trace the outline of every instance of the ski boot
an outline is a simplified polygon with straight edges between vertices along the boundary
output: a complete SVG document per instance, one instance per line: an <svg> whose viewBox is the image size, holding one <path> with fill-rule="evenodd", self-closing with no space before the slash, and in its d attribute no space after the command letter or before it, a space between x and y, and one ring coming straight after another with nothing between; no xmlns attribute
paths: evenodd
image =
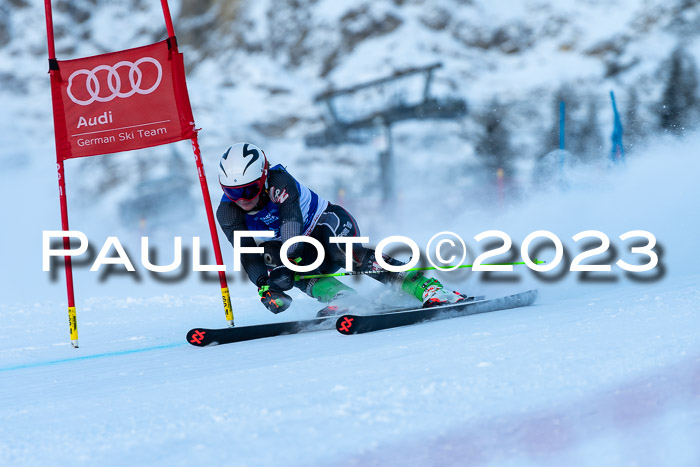
<svg viewBox="0 0 700 467"><path fill-rule="evenodd" d="M322 278L310 285L310 295L320 301L328 303L328 305L317 312L316 317L319 318L345 314L351 311L358 303L358 293L353 289L334 278Z"/></svg>
<svg viewBox="0 0 700 467"><path fill-rule="evenodd" d="M442 284L436 279L425 277L420 271L412 271L406 275L401 285L401 289L405 292L421 300L423 304L423 308L427 308L457 303L474 300L474 297L469 297L468 295L453 291L444 288Z"/></svg>

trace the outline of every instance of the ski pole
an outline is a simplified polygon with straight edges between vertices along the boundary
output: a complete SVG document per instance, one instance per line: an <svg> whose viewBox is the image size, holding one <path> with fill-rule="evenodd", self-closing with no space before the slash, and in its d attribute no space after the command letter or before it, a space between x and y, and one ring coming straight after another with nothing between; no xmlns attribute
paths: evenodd
<svg viewBox="0 0 700 467"><path fill-rule="evenodd" d="M356 275L371 274L386 273L392 271L380 270L374 270L370 271L353 271L328 274L299 275L295 275L295 280L309 279L329 277L351 276ZM473 265L461 265L456 268L452 266L438 267L423 267L407 269L405 272L412 271L435 270L451 270L459 268L466 268L473 267ZM511 263L482 264L485 266L500 265L522 265L527 264L524 262L515 262ZM532 263L539 264L543 264L546 262L535 258Z"/></svg>

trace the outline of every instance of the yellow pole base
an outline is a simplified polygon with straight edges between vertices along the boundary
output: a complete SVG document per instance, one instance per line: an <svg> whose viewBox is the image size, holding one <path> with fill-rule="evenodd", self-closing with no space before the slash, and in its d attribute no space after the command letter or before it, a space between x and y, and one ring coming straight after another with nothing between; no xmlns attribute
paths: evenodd
<svg viewBox="0 0 700 467"><path fill-rule="evenodd" d="M68 307L68 311L70 334L71 344L74 348L78 348L78 337L77 322L76 307Z"/></svg>
<svg viewBox="0 0 700 467"><path fill-rule="evenodd" d="M234 318L231 303L229 289L225 287L221 289L223 301L225 312L226 320L228 321L229 327L234 327Z"/></svg>

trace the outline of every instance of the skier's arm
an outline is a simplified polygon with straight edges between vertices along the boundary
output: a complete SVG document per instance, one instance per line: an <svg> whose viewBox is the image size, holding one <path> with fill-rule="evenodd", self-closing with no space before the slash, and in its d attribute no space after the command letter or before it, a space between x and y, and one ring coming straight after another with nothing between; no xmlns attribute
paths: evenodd
<svg viewBox="0 0 700 467"><path fill-rule="evenodd" d="M245 220L245 213L237 206L232 202L222 201L219 205L216 213L218 222L230 243L233 244L233 235L235 231L241 231L248 230ZM251 281L258 287L260 287L267 284L268 276L266 267L262 255L258 254L241 254L241 262L246 273ZM251 237L242 237L240 242L242 247L255 247L257 242Z"/></svg>
<svg viewBox="0 0 700 467"><path fill-rule="evenodd" d="M268 194L272 202L276 204L279 212L280 232L280 239L283 244L293 237L303 235L303 216L300 203L300 193L295 179L285 171L271 171L268 181ZM283 291L291 289L294 285L295 273L283 265L278 265L269 273L268 284L276 290ZM288 249L286 255L293 262L299 263L305 243L297 242Z"/></svg>

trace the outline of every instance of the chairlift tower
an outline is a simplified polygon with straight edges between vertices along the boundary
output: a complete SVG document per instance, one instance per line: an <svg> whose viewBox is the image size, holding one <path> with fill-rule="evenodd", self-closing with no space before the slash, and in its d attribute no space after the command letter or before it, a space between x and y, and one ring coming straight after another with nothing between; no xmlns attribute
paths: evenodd
<svg viewBox="0 0 700 467"><path fill-rule="evenodd" d="M315 97L314 102L325 104L330 119L326 129L320 132L307 135L305 139L307 147L321 147L345 144L365 144L380 131L383 143L378 155L379 161L383 201L394 200L393 173L393 144L391 127L395 123L406 120L446 119L450 121L467 115L467 105L465 99L454 97L437 98L430 95L430 90L435 70L442 67L441 62L426 66L404 69L386 77L366 82L342 89L328 90ZM407 95L411 92L419 97L410 103Z"/></svg>

